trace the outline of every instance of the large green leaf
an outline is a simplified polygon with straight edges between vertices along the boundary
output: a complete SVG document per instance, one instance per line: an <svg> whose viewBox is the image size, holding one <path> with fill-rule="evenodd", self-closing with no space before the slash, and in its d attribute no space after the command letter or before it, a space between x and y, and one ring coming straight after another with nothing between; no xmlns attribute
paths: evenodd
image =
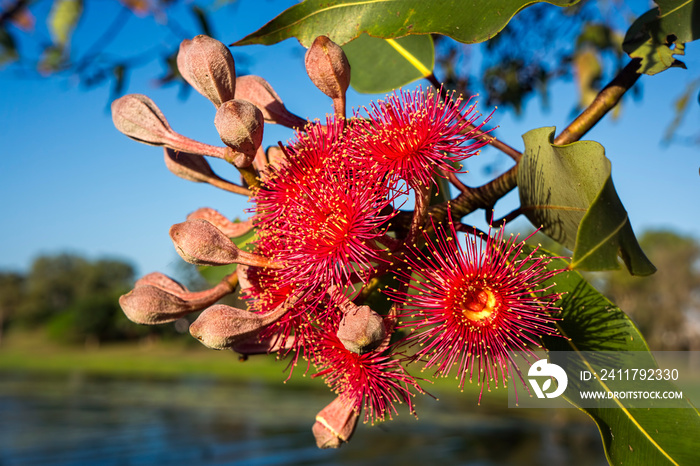
<svg viewBox="0 0 700 466"><path fill-rule="evenodd" d="M263 44L270 45L295 36L304 47L309 47L317 36L326 35L341 46L364 33L375 37L388 38L402 37L411 34L425 34L436 33L449 36L461 42L476 43L488 40L502 30L514 15L523 8L538 2L537 0L375 0L308 0L287 9L260 29L248 35L232 45ZM560 6L571 6L580 0L550 0L546 2Z"/></svg>
<svg viewBox="0 0 700 466"><path fill-rule="evenodd" d="M598 424L607 458L611 465L696 465L699 458L696 442L700 435L700 415L687 400L674 400L674 408L635 408L632 402L624 400L611 400L609 404L615 407L581 408ZM646 367L658 367L642 336L626 314L594 289L577 271L567 271L556 275L552 291L563 293L561 320L557 324L562 336L550 336L543 339L544 345L550 353L550 359L569 371L569 384L575 383L579 374L568 364L561 364L563 352L578 352L565 358L568 362L577 357L584 368L594 366L591 352L605 352L616 351L635 352L632 357L635 362ZM611 383L595 379L596 388L602 391L611 391ZM556 259L547 266L553 269L567 268L567 261Z"/></svg>
<svg viewBox="0 0 700 466"><path fill-rule="evenodd" d="M552 144L555 128L546 127L532 130L523 135L525 149L518 171L518 184L522 209L531 222L549 236L574 252L571 268L586 270L612 270L620 267L617 255L621 255L630 273L637 275L649 275L656 269L646 257L637 242L625 210L617 195L611 179L611 166L601 145L593 141L581 141L561 146Z"/></svg>
<svg viewBox="0 0 700 466"><path fill-rule="evenodd" d="M700 35L700 3L693 0L656 0L658 7L647 12L638 18L629 28L623 42L623 50L633 58L640 58L642 62L639 72L651 75L658 73L673 66L685 68L685 64L674 58L674 55L684 55L684 43L698 39Z"/></svg>
<svg viewBox="0 0 700 466"><path fill-rule="evenodd" d="M416 80L429 76L434 66L434 47L432 38L428 35L414 35L396 39L384 39L371 37L364 34L344 45L343 49L351 66L351 86L357 91L363 93L381 93L388 92Z"/></svg>

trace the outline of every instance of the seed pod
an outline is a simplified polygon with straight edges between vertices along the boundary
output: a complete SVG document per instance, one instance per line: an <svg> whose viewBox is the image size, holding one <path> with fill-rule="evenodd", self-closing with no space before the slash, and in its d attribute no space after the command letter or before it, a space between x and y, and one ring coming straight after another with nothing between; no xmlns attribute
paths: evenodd
<svg viewBox="0 0 700 466"><path fill-rule="evenodd" d="M251 75L247 75L236 78L236 98L246 100L254 104L261 112L266 123L271 123L280 124L292 128L303 128L307 123L307 121L288 111L278 95L267 81L259 76Z"/></svg>
<svg viewBox="0 0 700 466"><path fill-rule="evenodd" d="M231 52L224 44L213 38L203 35L198 35L194 39L182 41L177 57L177 66L184 79L201 94L208 98L217 108L224 102L233 99L236 88L235 64Z"/></svg>
<svg viewBox="0 0 700 466"><path fill-rule="evenodd" d="M138 94L130 94L114 100L111 105L112 116L115 127L121 132L136 141L151 145L160 146L166 145L172 142L174 133L163 114L151 99L144 95Z"/></svg>
<svg viewBox="0 0 700 466"><path fill-rule="evenodd" d="M345 397L339 396L337 398L317 414L315 423L312 429L318 447L323 449L332 448L338 448L344 443L348 442L352 436L356 427L359 417L359 408L355 407Z"/></svg>
<svg viewBox="0 0 700 466"><path fill-rule="evenodd" d="M232 161L237 167L245 167L250 165L255 157L257 149L262 143L264 124L264 119L260 110L255 105L245 100L235 99L223 103L217 112L214 123L222 141L237 152Z"/></svg>

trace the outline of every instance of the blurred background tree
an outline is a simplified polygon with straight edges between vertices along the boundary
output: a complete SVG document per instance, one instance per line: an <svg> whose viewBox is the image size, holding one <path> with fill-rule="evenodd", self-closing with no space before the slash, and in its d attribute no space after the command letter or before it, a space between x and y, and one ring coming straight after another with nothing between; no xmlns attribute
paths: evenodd
<svg viewBox="0 0 700 466"><path fill-rule="evenodd" d="M0 339L4 330L15 329L26 331L45 331L47 338L62 343L85 343L93 346L106 341L132 340L154 335L172 335L176 333L173 326L167 326L162 329L136 326L129 321L119 307L118 298L132 287L134 282L134 268L129 264L120 260L106 259L91 261L77 255L64 253L59 255L41 256L35 259L26 275L12 272L0 272Z"/></svg>
<svg viewBox="0 0 700 466"><path fill-rule="evenodd" d="M617 271L607 274L603 278L602 292L628 313L645 336L651 349L658 351L700 351L700 245L691 237L683 236L671 231L657 230L644 232L639 241L641 246L658 269L656 273L647 277L633 277L628 274Z"/></svg>

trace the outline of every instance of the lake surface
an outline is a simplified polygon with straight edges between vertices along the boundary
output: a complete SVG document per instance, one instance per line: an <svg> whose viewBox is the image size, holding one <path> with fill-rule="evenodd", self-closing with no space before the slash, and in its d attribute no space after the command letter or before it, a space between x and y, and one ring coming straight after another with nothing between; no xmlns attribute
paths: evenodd
<svg viewBox="0 0 700 466"><path fill-rule="evenodd" d="M440 403L423 396L418 405L420 419L416 420L399 405L400 415L390 422L374 426L359 424L352 441L338 450L318 450L310 430L316 413L333 399L331 393L255 383L235 384L202 378L187 378L176 380L126 380L86 377L76 374L69 377L42 377L34 375L0 373L0 465L227 465L435 465L606 465L599 436L594 424L569 410L544 410L533 414L530 410L477 406L456 390L453 396L441 396Z"/></svg>

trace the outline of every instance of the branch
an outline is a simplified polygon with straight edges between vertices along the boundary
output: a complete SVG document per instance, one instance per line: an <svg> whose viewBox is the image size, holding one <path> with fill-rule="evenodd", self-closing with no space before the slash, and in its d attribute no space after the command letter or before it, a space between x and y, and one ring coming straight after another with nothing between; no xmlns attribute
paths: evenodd
<svg viewBox="0 0 700 466"><path fill-rule="evenodd" d="M641 75L637 72L641 63L641 59L634 59L629 62L607 86L600 91L592 103L566 128L554 139L554 144L561 145L577 141L602 119L605 114L613 108L619 101L626 91L627 91L634 85Z"/></svg>
<svg viewBox="0 0 700 466"><path fill-rule="evenodd" d="M517 186L517 177L518 165L515 165L497 178L486 184L475 188L471 188L450 201L428 207L428 216L432 218L435 223L442 223L447 217L448 208L451 212L454 220L459 219L480 208L489 209L500 199ZM408 231L413 216L412 212L403 211L395 217L394 222L396 226L397 235Z"/></svg>

